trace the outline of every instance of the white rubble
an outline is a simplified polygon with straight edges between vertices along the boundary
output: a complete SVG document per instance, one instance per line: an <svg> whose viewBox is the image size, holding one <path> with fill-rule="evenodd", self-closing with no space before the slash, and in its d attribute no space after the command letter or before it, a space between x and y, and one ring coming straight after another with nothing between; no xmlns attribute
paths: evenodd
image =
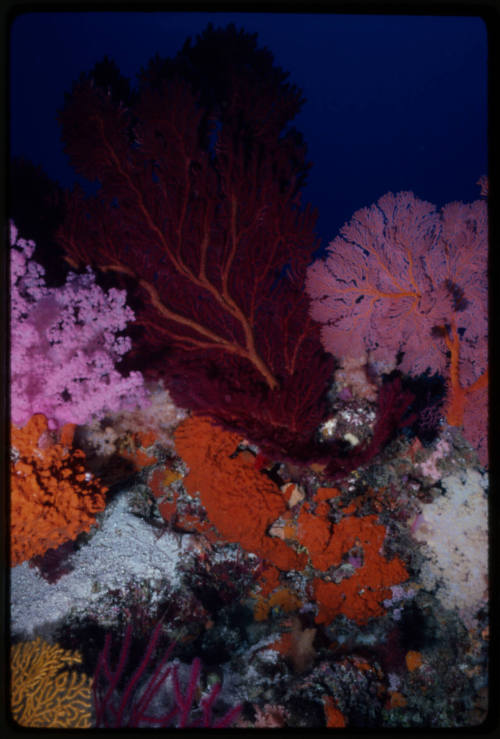
<svg viewBox="0 0 500 739"><path fill-rule="evenodd" d="M36 568L32 568L25 562L11 569L10 588L11 632L26 639L32 638L37 634L45 631L72 611L81 612L92 610L107 591L126 587L129 582L147 582L154 593L156 585L168 581L173 590L179 587L177 566L183 553L190 545L191 535L180 536L169 532L161 534L146 522L128 511L127 491L122 491L106 508L99 528L88 543L83 545L70 559L74 570L51 584L40 576Z"/></svg>

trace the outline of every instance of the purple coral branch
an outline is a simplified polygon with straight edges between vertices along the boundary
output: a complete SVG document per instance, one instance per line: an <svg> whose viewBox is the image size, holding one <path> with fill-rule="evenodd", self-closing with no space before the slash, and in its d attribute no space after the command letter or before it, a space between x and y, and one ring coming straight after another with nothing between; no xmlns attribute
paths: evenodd
<svg viewBox="0 0 500 739"><path fill-rule="evenodd" d="M106 634L105 643L99 657L94 677L93 690L94 703L96 714L96 722L97 726L106 724L105 714L107 708L116 717L118 712L110 705L110 702L124 669L126 663L131 637L131 629L129 625L126 631L124 640L121 648L117 666L114 672L111 669L109 660L111 643L111 633ZM102 700L101 699L98 692L98 686L101 670L109 682L109 686Z"/></svg>
<svg viewBox="0 0 500 739"><path fill-rule="evenodd" d="M240 704L231 709L222 717L211 724L212 728L227 728L232 725L241 712L242 708Z"/></svg>
<svg viewBox="0 0 500 739"><path fill-rule="evenodd" d="M201 663L199 658L195 658L192 665L191 673L185 697L180 690L178 675L178 669L177 665L173 668L172 677L175 699L180 712L180 716L178 722L178 727L181 728L188 726L188 722L189 714L193 705L194 695L198 681L201 669Z"/></svg>
<svg viewBox="0 0 500 739"><path fill-rule="evenodd" d="M143 658L135 671L124 692L121 700L118 715L118 726L122 725L122 717L136 686L149 663L150 659L159 637L161 630L162 622L159 621L154 630ZM166 653L154 673L148 684L147 693L149 689L156 682L155 678L157 677L158 673L168 659L176 643L172 642L169 646ZM130 623L127 628L127 632L125 640L127 643L127 651L129 647L132 628ZM140 704L139 701L133 712L132 716L140 716L139 708ZM153 691L149 699L150 700L156 691ZM150 705L148 700L145 706Z"/></svg>
<svg viewBox="0 0 500 739"><path fill-rule="evenodd" d="M144 686L141 697L135 701L134 695L149 664L161 631L161 620L154 629L144 655L126 686L121 698L116 698L118 683L122 679L129 653L132 634L131 624L127 627L115 670L110 667L111 634L107 634L103 650L99 656L94 678L93 691L97 726L116 727L148 725L155 726L168 726L177 717L176 727L180 728L201 726L206 728L213 727L224 728L232 723L242 709L239 705L231 709L221 718L214 720L212 716L212 708L221 688L220 684L214 685L209 694L201 701L202 717L190 723L189 716L192 709L201 671L201 662L198 657L193 661L187 687L184 693L181 689L178 672L178 665L167 664L176 643L171 643ZM151 716L146 714L151 702L169 676L171 676L174 704L168 711L160 716ZM104 675L109 684L104 696L100 696L99 683Z"/></svg>
<svg viewBox="0 0 500 739"><path fill-rule="evenodd" d="M148 682L147 686L141 698L132 712L131 723L136 724L141 720L151 723L164 723L170 721L178 711L177 705L170 712L158 719L152 717L148 717L146 713L151 701L167 678L172 670L172 666L167 664L176 642L172 642L167 649L165 654Z"/></svg>

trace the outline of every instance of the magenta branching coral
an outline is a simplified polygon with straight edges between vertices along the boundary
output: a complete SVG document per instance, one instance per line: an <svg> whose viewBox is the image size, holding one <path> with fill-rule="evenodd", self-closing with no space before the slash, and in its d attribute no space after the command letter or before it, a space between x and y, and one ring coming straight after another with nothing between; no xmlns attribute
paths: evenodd
<svg viewBox="0 0 500 739"><path fill-rule="evenodd" d="M154 726L184 728L224 728L230 726L240 714L241 706L236 706L217 718L213 716L214 704L222 687L219 682L195 704L195 696L198 691L201 663L198 657L193 661L187 685L182 689L179 674L179 664L169 661L176 643L171 643L160 660L154 665L152 673L146 679L162 628L161 620L153 631L142 660L126 683L121 693L118 687L125 675L132 635L132 625L127 627L115 668L110 665L111 633L107 634L104 647L100 654L94 678L93 691L97 727L113 728ZM170 705L164 706L153 713L152 705L160 690L169 678L171 680Z"/></svg>

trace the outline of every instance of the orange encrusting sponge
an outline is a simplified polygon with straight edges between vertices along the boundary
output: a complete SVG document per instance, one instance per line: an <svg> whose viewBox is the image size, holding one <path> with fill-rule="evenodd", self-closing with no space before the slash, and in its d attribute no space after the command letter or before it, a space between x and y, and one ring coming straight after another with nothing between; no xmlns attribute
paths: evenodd
<svg viewBox="0 0 500 739"><path fill-rule="evenodd" d="M72 442L72 429L62 428L59 442L51 441L48 433L47 420L42 414L35 414L21 430L12 425L11 442L13 457L11 468L10 529L11 537L11 567L38 555L42 555L50 548L55 548L66 541L73 539L83 531L88 531L95 520L95 514L104 509L106 489L84 469L85 454L82 450L68 450Z"/></svg>

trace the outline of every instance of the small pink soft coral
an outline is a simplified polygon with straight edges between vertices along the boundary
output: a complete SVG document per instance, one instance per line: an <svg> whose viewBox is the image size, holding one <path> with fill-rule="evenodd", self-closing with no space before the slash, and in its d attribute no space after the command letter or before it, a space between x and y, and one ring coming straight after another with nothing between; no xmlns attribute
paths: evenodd
<svg viewBox="0 0 500 739"><path fill-rule="evenodd" d="M142 374L135 371L125 378L114 367L131 346L130 338L118 335L135 316L125 304L125 291L112 289L105 293L95 282L95 277L90 269L82 275L70 273L65 285L55 288L46 287L43 267L31 259L35 248L34 242L19 238L15 225L11 222L10 234L11 246L11 415L14 425L21 427L37 412L47 416L51 429L70 423L83 424L101 413L135 405L145 401Z"/></svg>

